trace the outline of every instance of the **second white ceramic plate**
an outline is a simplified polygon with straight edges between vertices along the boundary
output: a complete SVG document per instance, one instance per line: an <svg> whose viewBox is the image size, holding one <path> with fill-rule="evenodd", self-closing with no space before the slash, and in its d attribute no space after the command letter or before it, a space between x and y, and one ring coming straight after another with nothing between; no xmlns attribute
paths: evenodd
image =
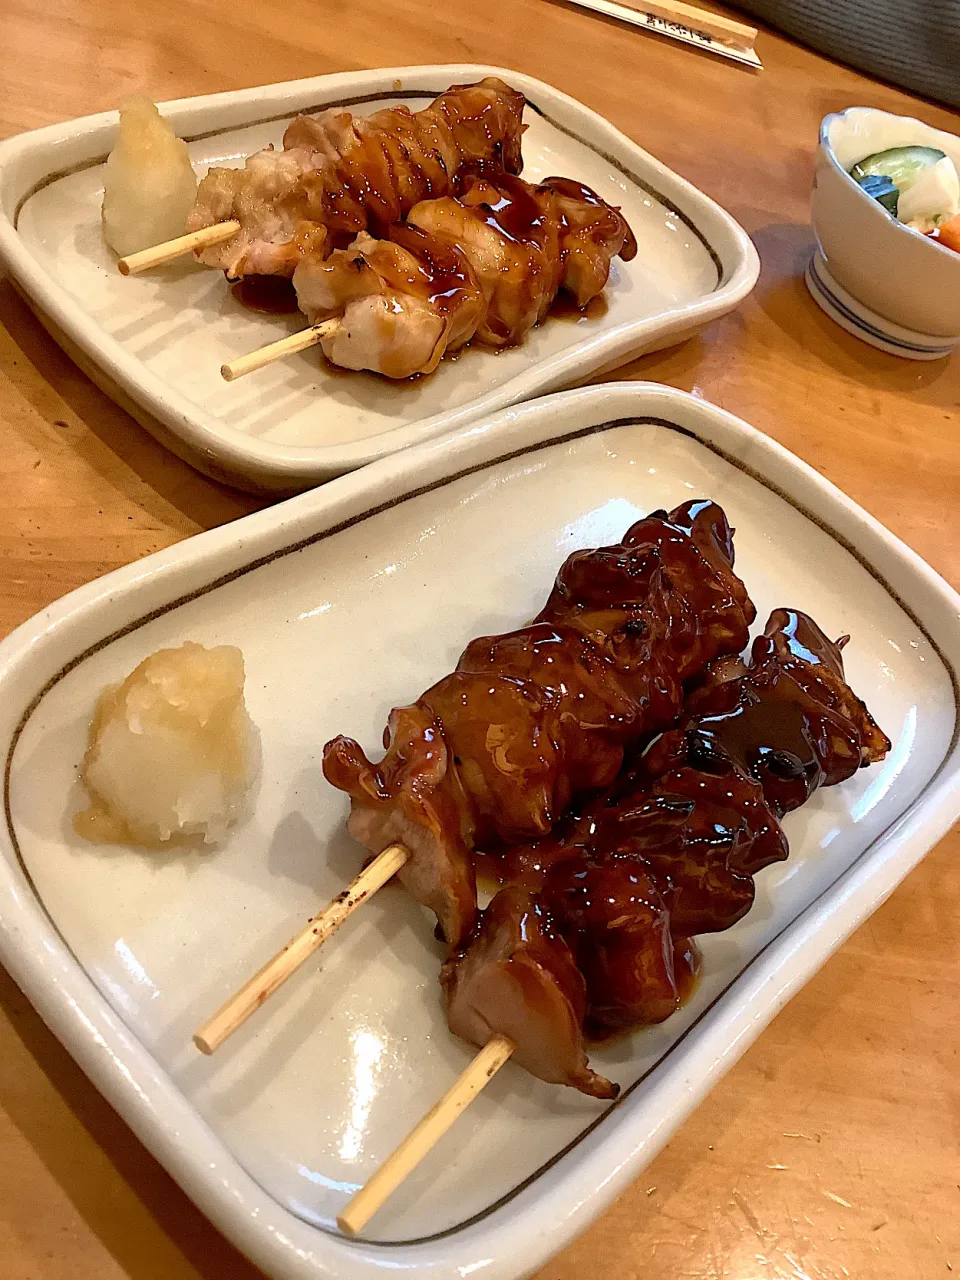
<svg viewBox="0 0 960 1280"><path fill-rule="evenodd" d="M522 407L156 555L72 594L0 645L0 747L6 759L6 825L0 832L0 956L82 1065L200 1205L273 1276L349 1280L403 1269L444 1279L521 1276L582 1226L637 1172L769 1018L942 833L959 808L954 667L960 657L959 598L923 563L800 461L724 412L674 390L624 383L561 394ZM512 628L536 613L569 551L617 540L638 515L700 495L720 501L736 528L737 564L761 614L784 604L808 610L830 634L853 636L844 656L850 681L894 742L887 761L816 797L787 821L791 859L760 874L756 908L731 931L704 940L704 980L689 1005L668 1023L595 1052L596 1067L625 1087L613 1108L537 1081L510 1063L369 1228L369 1240L353 1244L336 1235L336 1212L466 1064L472 1051L446 1031L436 978L441 957L429 920L398 888L385 889L212 1060L192 1048L192 1030L358 869L364 853L345 834L346 798L325 784L318 769L323 741L346 731L375 753L386 714L449 671L469 637ZM75 778L95 697L155 648L189 639L240 645L246 658L248 704L262 736L264 772L254 819L215 854L161 855L84 844L69 823L81 799Z"/></svg>
<svg viewBox="0 0 960 1280"><path fill-rule="evenodd" d="M401 100L416 110L449 86L496 74L527 95L523 175L533 181L558 173L586 182L625 213L640 242L632 263L615 262L604 305L594 318L551 319L520 346L498 354L470 348L426 379L396 384L372 375L331 370L314 349L229 385L219 375L221 363L304 326L303 316L259 316L236 302L219 274L187 260L136 278L121 278L99 232L104 158L115 141L117 114L107 113L22 135L0 144L0 256L44 323L94 378L163 441L205 471L249 488L282 491L302 488L525 399L590 377L654 348L678 342L739 303L756 282L760 264L750 239L728 214L586 107L542 82L499 67L445 65L348 73L164 104L163 112L189 144L195 169L241 164L247 154L279 142L290 117L336 103L364 113Z"/></svg>

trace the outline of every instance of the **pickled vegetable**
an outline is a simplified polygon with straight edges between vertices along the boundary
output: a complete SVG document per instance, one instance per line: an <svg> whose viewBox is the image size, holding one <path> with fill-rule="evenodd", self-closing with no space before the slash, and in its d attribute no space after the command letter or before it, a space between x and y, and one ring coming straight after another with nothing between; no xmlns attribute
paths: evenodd
<svg viewBox="0 0 960 1280"><path fill-rule="evenodd" d="M887 177L895 185L901 194L910 187L924 169L929 168L945 157L945 153L939 149L923 146L908 146L890 149L872 154L853 166L849 173L861 186L866 177Z"/></svg>

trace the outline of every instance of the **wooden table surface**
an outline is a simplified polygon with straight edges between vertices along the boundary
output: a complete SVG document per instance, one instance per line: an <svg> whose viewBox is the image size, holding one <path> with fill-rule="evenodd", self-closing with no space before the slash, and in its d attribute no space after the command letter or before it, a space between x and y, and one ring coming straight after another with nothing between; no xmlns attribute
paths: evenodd
<svg viewBox="0 0 960 1280"><path fill-rule="evenodd" d="M728 208L753 236L764 262L759 288L739 310L681 348L642 360L622 372L691 389L754 423L828 476L960 587L960 360L917 365L880 354L842 333L814 307L800 278L812 245L808 206L817 124L825 113L857 102L909 113L956 132L957 116L865 79L765 32L757 44L767 70L758 75L547 0L465 0L442 6L423 0L277 0L257 6L190 0L173 7L158 0L0 0L4 46L0 126L3 136L110 107L132 89L166 99L361 67L467 60L515 66L580 98ZM960 1268L960 840L955 830L785 1010L636 1183L590 1230L541 1271L541 1280L780 1280L930 1280ZM0 280L0 457L2 461L0 630L4 633L65 592L115 567L253 509L259 501L209 482L172 457L90 384L50 340L7 283ZM0 1277L4 1280L252 1280L260 1274L217 1234L117 1118L0 970Z"/></svg>

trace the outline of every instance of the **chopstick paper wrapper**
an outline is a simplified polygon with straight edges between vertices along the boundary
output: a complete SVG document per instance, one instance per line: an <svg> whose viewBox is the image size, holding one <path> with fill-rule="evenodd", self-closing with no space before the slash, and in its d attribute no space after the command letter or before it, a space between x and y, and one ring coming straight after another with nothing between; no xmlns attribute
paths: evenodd
<svg viewBox="0 0 960 1280"><path fill-rule="evenodd" d="M654 2L631 4L619 3L614 0L568 0L579 7L628 23L654 33L686 43L702 50L762 70L762 64L754 48L757 29L721 16L709 13L676 0L671 3Z"/></svg>

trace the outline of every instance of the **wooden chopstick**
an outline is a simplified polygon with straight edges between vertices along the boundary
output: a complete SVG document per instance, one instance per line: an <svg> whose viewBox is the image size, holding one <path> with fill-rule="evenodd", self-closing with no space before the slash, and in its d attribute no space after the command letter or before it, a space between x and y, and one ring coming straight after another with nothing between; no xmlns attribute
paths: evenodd
<svg viewBox="0 0 960 1280"><path fill-rule="evenodd" d="M567 0L574 5L630 24L653 33L675 39L714 54L760 69L762 64L753 47L759 30L717 14L713 14L677 0L580 0Z"/></svg>

